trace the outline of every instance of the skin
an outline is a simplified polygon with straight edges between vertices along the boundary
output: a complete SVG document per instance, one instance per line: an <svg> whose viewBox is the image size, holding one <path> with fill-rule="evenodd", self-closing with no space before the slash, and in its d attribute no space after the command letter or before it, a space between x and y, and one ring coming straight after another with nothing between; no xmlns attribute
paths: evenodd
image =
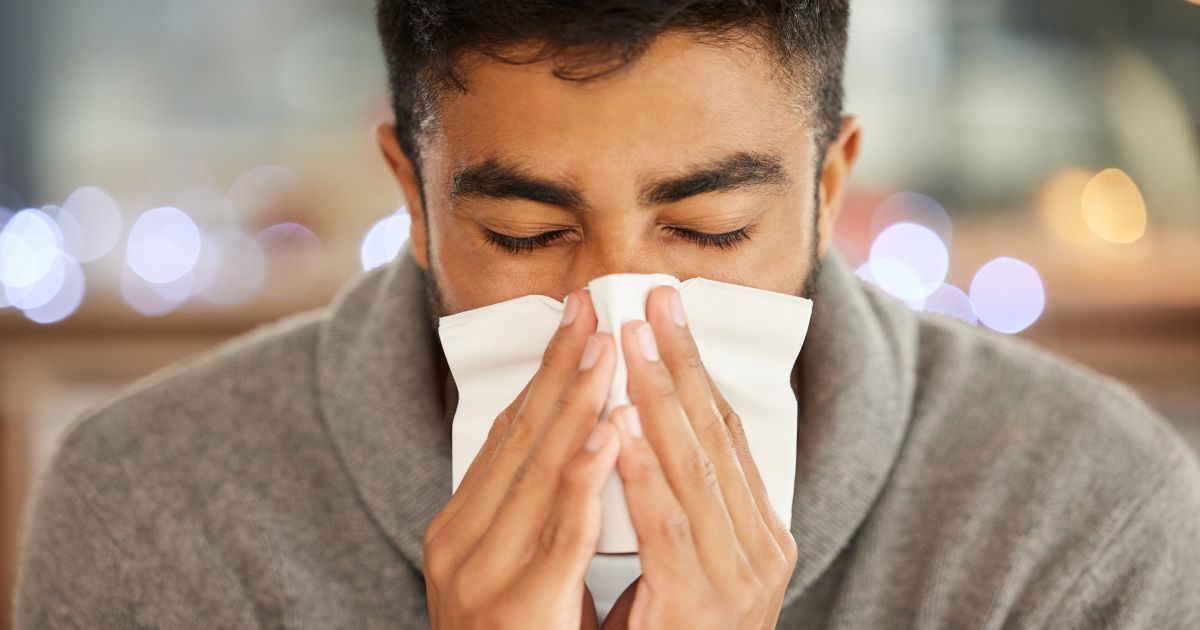
<svg viewBox="0 0 1200 630"><path fill-rule="evenodd" d="M658 288L647 299L647 322L628 322L617 339L595 332L595 316L583 285L609 272L668 273L682 279L699 276L800 296L816 259L827 251L848 175L858 155L860 125L849 117L820 161L814 153L812 120L796 111L768 56L752 47L714 47L682 34L666 34L626 70L590 83L556 79L548 62L516 66L485 58L466 58L467 92L444 99L436 132L422 141L423 197L410 159L400 150L390 124L377 127L379 146L410 204L413 255L435 283L438 315L456 313L532 293L567 298L571 320L550 343L541 370L500 418L460 488L426 531L426 576L435 627L595 626L595 615L582 578L598 541L599 485L614 466L621 473L641 552L643 575L620 600L604 625L639 627L773 627L795 560L795 542L770 507L735 412L711 385L687 328L673 317L674 289ZM680 182L739 153L774 165L745 185L697 187ZM629 363L631 399L640 421L631 427L627 407L598 423L618 340ZM508 252L488 241L486 230L521 239L560 230L560 238L530 251ZM696 243L683 233L725 233L749 226L749 238L721 247ZM513 167L523 182L477 176L498 172L488 164ZM652 340L641 342L637 327L646 327Z"/></svg>

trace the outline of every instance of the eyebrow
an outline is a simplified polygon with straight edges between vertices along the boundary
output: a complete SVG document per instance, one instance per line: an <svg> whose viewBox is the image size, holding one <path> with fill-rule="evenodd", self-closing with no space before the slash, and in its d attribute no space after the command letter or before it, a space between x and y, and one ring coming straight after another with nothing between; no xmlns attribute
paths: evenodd
<svg viewBox="0 0 1200 630"><path fill-rule="evenodd" d="M664 205L702 194L748 188L776 190L786 188L790 183L782 156L775 153L739 151L689 168L682 174L644 184L638 200L644 205ZM589 210L583 195L570 181L558 181L532 174L516 162L497 158L490 158L476 164L465 166L452 174L450 192L452 198L522 199L551 205L577 212Z"/></svg>
<svg viewBox="0 0 1200 630"><path fill-rule="evenodd" d="M744 188L769 189L776 190L788 187L790 181L781 155L770 153L737 152L700 165L682 175L655 182L645 187L641 195L643 205L658 205L676 202L700 194L729 191Z"/></svg>
<svg viewBox="0 0 1200 630"><path fill-rule="evenodd" d="M561 207L579 212L586 209L586 204L581 193L568 182L558 182L533 175L512 161L495 158L490 158L480 163L466 166L455 172L451 179L450 193L452 198L524 199Z"/></svg>

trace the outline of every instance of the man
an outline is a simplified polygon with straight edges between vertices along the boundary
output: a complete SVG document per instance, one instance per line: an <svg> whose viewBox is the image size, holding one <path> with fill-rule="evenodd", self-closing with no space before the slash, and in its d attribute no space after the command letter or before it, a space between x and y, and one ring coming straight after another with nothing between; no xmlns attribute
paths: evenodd
<svg viewBox="0 0 1200 630"><path fill-rule="evenodd" d="M602 623L647 628L1200 627L1200 475L1195 458L1171 429L1123 388L1009 340L912 312L858 283L830 247L832 228L859 145L859 123L841 116L841 71L848 15L847 2L493 0L467 3L379 0L378 19L389 68L396 124L379 128L378 141L410 204L412 240L393 264L357 280L327 310L296 317L137 385L127 395L88 414L65 439L41 490L24 547L16 604L19 627L592 627L598 621L584 577L598 537L599 483L614 467L624 480L643 571ZM616 336L598 335L586 281L612 272L658 272L713 279L814 298L814 321L793 376L801 412L791 532L769 507L735 413L708 381L672 289L656 289L647 302L648 322L630 322ZM563 319L537 375L499 419L459 490L450 496L449 428L457 395L436 339L436 318L531 293L568 299ZM618 346L629 360L631 405L597 423Z"/></svg>

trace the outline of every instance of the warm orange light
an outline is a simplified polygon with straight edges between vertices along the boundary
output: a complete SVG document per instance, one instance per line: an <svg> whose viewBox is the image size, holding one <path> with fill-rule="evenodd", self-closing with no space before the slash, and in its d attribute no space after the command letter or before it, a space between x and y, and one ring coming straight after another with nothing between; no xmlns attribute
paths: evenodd
<svg viewBox="0 0 1200 630"><path fill-rule="evenodd" d="M1120 244L1132 243L1145 235L1147 220L1145 203L1137 186L1129 176L1119 169L1108 169L1096 175L1085 187L1082 197L1083 218L1088 228L1097 236L1109 242Z"/></svg>
<svg viewBox="0 0 1200 630"><path fill-rule="evenodd" d="M1082 209L1083 192L1093 177L1094 173L1080 168L1072 168L1057 172L1046 181L1038 196L1038 209L1041 220L1053 235L1061 240L1073 245L1083 245L1093 242L1094 238L1084 220Z"/></svg>

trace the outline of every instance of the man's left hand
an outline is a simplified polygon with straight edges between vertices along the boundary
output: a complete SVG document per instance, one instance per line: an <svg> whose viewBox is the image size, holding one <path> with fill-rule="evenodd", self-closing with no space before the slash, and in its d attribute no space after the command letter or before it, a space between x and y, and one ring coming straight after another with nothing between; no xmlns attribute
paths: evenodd
<svg viewBox="0 0 1200 630"><path fill-rule="evenodd" d="M672 287L658 287L647 299L647 322L627 322L620 331L629 377L628 391L633 405L614 410L611 417L621 437L621 451L617 465L638 542L643 575L622 595L605 622L605 628L774 628L797 558L796 542L771 506L760 475L752 459L739 417L716 389L703 366L685 317L679 293Z"/></svg>

